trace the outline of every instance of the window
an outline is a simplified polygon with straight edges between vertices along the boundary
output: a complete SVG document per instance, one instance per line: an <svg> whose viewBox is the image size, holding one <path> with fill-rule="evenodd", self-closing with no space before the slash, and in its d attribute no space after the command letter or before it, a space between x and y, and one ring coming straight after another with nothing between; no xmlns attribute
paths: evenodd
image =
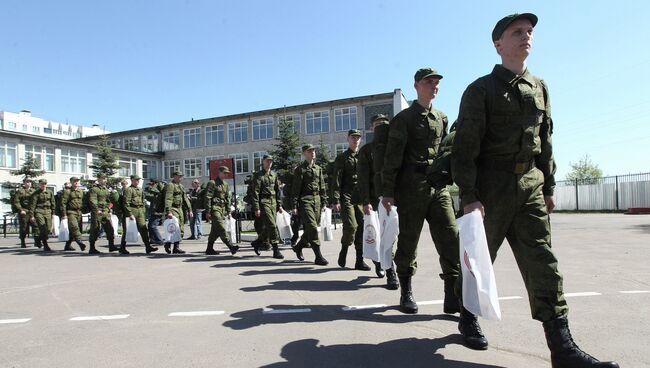
<svg viewBox="0 0 650 368"><path fill-rule="evenodd" d="M126 177L137 173L137 163L136 159L124 158L120 158L119 163L120 168L119 168L118 172L119 176Z"/></svg>
<svg viewBox="0 0 650 368"><path fill-rule="evenodd" d="M249 160L248 153L239 153L235 154L230 154L229 157L234 159L235 174L239 174L248 173L249 171Z"/></svg>
<svg viewBox="0 0 650 368"><path fill-rule="evenodd" d="M66 173L79 174L86 174L86 152L78 150L68 149L61 149L61 158L62 172Z"/></svg>
<svg viewBox="0 0 650 368"><path fill-rule="evenodd" d="M123 142L124 144L124 148L125 150L136 151L140 151L140 138L138 137L132 137L128 138L124 138Z"/></svg>
<svg viewBox="0 0 650 368"><path fill-rule="evenodd" d="M205 127L205 142L206 146L211 145L224 144L224 126L223 124L217 125Z"/></svg>
<svg viewBox="0 0 650 368"><path fill-rule="evenodd" d="M122 147L121 143L121 139L117 138L113 138L115 139L111 139L107 140L107 145L112 148L116 148L121 149Z"/></svg>
<svg viewBox="0 0 650 368"><path fill-rule="evenodd" d="M53 171L55 170L54 159L55 155L54 152L54 148L50 147L45 147L44 151L45 155L44 160L44 164L43 169L47 171Z"/></svg>
<svg viewBox="0 0 650 368"><path fill-rule="evenodd" d="M45 147L33 145L25 145L25 159L29 156L33 156L38 166L39 164L38 168L48 171L54 171L54 148L49 147Z"/></svg>
<svg viewBox="0 0 650 368"><path fill-rule="evenodd" d="M317 134L329 132L329 111L323 111L321 112L310 112L305 114L306 134L310 135L313 134Z"/></svg>
<svg viewBox="0 0 650 368"><path fill-rule="evenodd" d="M158 152L159 150L159 146L158 135L156 134L151 134L142 137L142 148L143 152Z"/></svg>
<svg viewBox="0 0 650 368"><path fill-rule="evenodd" d="M335 145L335 157L344 152L348 149L348 144L346 143L338 143L336 144Z"/></svg>
<svg viewBox="0 0 650 368"><path fill-rule="evenodd" d="M200 146L201 142L201 128L199 127L200 128L185 129L184 128L183 133L184 143L183 148L192 148Z"/></svg>
<svg viewBox="0 0 650 368"><path fill-rule="evenodd" d="M256 152L253 152L253 171L261 170L262 168L262 164L263 156L267 154L269 154L265 151L260 151Z"/></svg>
<svg viewBox="0 0 650 368"><path fill-rule="evenodd" d="M165 151L176 150L180 149L180 140L179 131L170 131L168 132L164 132L162 135L162 139L163 145L162 150Z"/></svg>
<svg viewBox="0 0 650 368"><path fill-rule="evenodd" d="M46 134L51 134L53 133L52 128L44 128L43 131Z"/></svg>
<svg viewBox="0 0 650 368"><path fill-rule="evenodd" d="M164 161L163 165L164 175L164 179L171 179L172 177L173 172L178 171L180 171L181 167L181 163L178 159L174 161Z"/></svg>
<svg viewBox="0 0 650 368"><path fill-rule="evenodd" d="M205 171L208 175L210 172L210 165L209 163L211 160L222 159L226 157L222 155L218 155L216 156L209 156L205 158Z"/></svg>
<svg viewBox="0 0 650 368"><path fill-rule="evenodd" d="M28 130L28 125L26 124L22 124L22 130L23 132L27 132Z"/></svg>
<svg viewBox="0 0 650 368"><path fill-rule="evenodd" d="M253 140L265 140L273 138L273 118L264 118L266 119L253 120L252 123L253 136Z"/></svg>
<svg viewBox="0 0 650 368"><path fill-rule="evenodd" d="M7 124L7 128L10 129L14 129L15 131L16 127L16 123L14 122L8 122Z"/></svg>
<svg viewBox="0 0 650 368"><path fill-rule="evenodd" d="M336 131L346 131L352 129L357 129L357 107L351 107L347 108L335 109L335 115Z"/></svg>
<svg viewBox="0 0 650 368"><path fill-rule="evenodd" d="M198 158L194 158L196 159L185 159L184 162L184 172L185 176L190 177L198 177L202 176L201 170L202 166L202 160Z"/></svg>
<svg viewBox="0 0 650 368"><path fill-rule="evenodd" d="M32 129L32 133L36 134L40 134L41 132L41 128L37 126L33 126Z"/></svg>
<svg viewBox="0 0 650 368"><path fill-rule="evenodd" d="M0 140L0 167L9 168L17 168L16 143L9 142Z"/></svg>
<svg viewBox="0 0 650 368"><path fill-rule="evenodd" d="M148 179L157 179L158 177L158 162L153 160L143 160L142 164L143 172L143 178Z"/></svg>
<svg viewBox="0 0 650 368"><path fill-rule="evenodd" d="M228 123L228 134L229 136L228 143L242 143L247 141L247 134L248 122L239 122L237 123Z"/></svg>

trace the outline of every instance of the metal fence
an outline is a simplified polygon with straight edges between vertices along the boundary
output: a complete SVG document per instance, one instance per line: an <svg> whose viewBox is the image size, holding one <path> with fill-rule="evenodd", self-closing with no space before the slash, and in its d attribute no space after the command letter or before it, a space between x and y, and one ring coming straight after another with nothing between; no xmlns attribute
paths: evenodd
<svg viewBox="0 0 650 368"><path fill-rule="evenodd" d="M558 181L555 190L556 210L573 211L600 211L604 210L619 211L641 207L650 208L650 173L606 177L595 179L579 181Z"/></svg>

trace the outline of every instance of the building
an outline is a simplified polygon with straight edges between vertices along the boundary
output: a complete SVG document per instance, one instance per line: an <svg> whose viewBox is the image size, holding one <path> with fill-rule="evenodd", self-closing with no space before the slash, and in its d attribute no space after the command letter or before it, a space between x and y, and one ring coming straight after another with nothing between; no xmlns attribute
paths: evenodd
<svg viewBox="0 0 650 368"><path fill-rule="evenodd" d="M90 126L90 127L79 125L49 121L38 117L32 116L31 112L27 110L23 110L18 113L0 111L0 131L19 132L34 135L66 140L101 135L110 133L97 125Z"/></svg>

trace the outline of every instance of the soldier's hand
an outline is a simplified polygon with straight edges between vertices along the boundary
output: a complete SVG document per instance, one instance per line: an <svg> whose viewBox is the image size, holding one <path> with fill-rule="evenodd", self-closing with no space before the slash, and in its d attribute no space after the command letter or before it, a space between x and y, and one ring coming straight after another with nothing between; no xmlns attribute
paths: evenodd
<svg viewBox="0 0 650 368"><path fill-rule="evenodd" d="M260 210L256 210L255 213L255 215L258 219L261 215L261 211Z"/></svg>
<svg viewBox="0 0 650 368"><path fill-rule="evenodd" d="M382 200L382 204L386 209L387 213L390 213L391 209L391 208L394 204L394 198L392 197L383 197Z"/></svg>
<svg viewBox="0 0 650 368"><path fill-rule="evenodd" d="M132 220L136 220L135 219L134 215L132 215L128 217Z"/></svg>
<svg viewBox="0 0 650 368"><path fill-rule="evenodd" d="M373 206L370 204L366 204L368 205L364 205L363 210L365 215L370 215L373 210Z"/></svg>
<svg viewBox="0 0 650 368"><path fill-rule="evenodd" d="M278 214L279 213L282 213L283 209L280 205L277 209Z"/></svg>
<svg viewBox="0 0 650 368"><path fill-rule="evenodd" d="M21 210L20 213L21 215L25 215L27 213L23 210Z"/></svg>
<svg viewBox="0 0 650 368"><path fill-rule="evenodd" d="M169 213L165 216L169 219L170 219L174 216L173 215L171 212Z"/></svg>
<svg viewBox="0 0 650 368"><path fill-rule="evenodd" d="M102 211L100 210L98 210L97 213L97 215L102 215Z"/></svg>
<svg viewBox="0 0 650 368"><path fill-rule="evenodd" d="M334 205L334 208L335 212L340 212L341 208L341 205L337 203L337 204Z"/></svg>
<svg viewBox="0 0 650 368"><path fill-rule="evenodd" d="M544 196L544 201L547 208L547 211L549 214L552 213L555 207L555 205L554 196Z"/></svg>
<svg viewBox="0 0 650 368"><path fill-rule="evenodd" d="M193 218L194 216L193 212L189 212L189 214L188 212L189 218Z"/></svg>
<svg viewBox="0 0 650 368"><path fill-rule="evenodd" d="M463 211L464 209L464 214L468 214L472 212L472 211L479 210L483 218L485 215L484 207L480 201L476 201L464 206Z"/></svg>
<svg viewBox="0 0 650 368"><path fill-rule="evenodd" d="M297 216L298 214L298 209L297 208L292 211L292 212L294 216Z"/></svg>
<svg viewBox="0 0 650 368"><path fill-rule="evenodd" d="M35 219L36 218L32 217L30 218L30 222L35 224Z"/></svg>

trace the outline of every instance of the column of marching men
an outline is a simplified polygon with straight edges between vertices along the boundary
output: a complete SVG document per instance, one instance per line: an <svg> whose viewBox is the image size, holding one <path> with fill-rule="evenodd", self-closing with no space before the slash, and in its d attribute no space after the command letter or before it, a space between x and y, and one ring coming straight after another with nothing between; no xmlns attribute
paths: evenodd
<svg viewBox="0 0 650 368"><path fill-rule="evenodd" d="M294 169L289 182L282 184L273 169L273 156L264 156L261 169L252 175L247 196L258 237L252 244L255 254L271 249L273 258L283 259L275 216L286 208L292 215L292 249L298 259L305 260L303 249L312 248L315 265L325 266L329 263L322 254L318 228L323 209L328 206L340 214L343 226L337 264L346 268L349 248L354 245L354 269L366 272L372 269L364 262L362 241L364 215L384 206L389 213L396 206L399 217L399 233L394 254L394 266L385 270L375 262L375 272L379 278L386 277L388 290L400 289L400 310L405 313L418 313L418 306L413 294L412 279L417 270L417 247L425 219L438 254L444 293L443 312L451 314L460 313L458 328L469 348L484 351L489 345L476 316L463 307L458 232L452 200L447 186L455 182L460 190L460 215L479 210L483 216L489 251L493 262L503 241L507 239L520 269L528 294L532 317L542 323L554 367L619 367L616 362L601 362L580 349L574 341L568 326L568 308L562 288L563 279L551 246L550 214L554 206L553 196L555 167L551 139L553 129L548 88L544 81L530 73L526 65L538 19L533 13L508 15L497 22L491 34L494 47L501 60L492 71L469 85L462 96L457 122L450 128L446 114L433 107L443 76L432 68L418 69L414 76L415 102L392 118L381 114L372 117L373 141L363 146L361 131L352 128L347 135L348 149L336 157L330 179L332 199L328 198L324 168L317 166L315 146L308 144L302 147L302 162ZM232 242L226 221L231 215L232 196L225 178L230 170L224 166L219 168L218 178L202 184L195 179L188 194L181 184L182 173L174 172L172 181L166 184L151 181L143 192L139 187L140 178L135 175L117 191L106 188L106 177L100 176L89 192L91 224L89 253L99 253L95 245L101 228L105 229L109 250L127 254L123 236L119 249L115 247L109 207L122 218L135 220L147 253L157 251L153 244L164 246L167 253L184 253L179 242L166 242L158 231L161 220L176 217L182 226L189 217L193 239L202 239L202 215L211 222L205 255L216 255L215 242L218 237L234 256L240 247ZM25 238L30 222L34 225L35 245L51 252L48 237L54 212L68 220L71 238L64 245L64 251L73 250L73 240L84 250L80 229L84 198L77 178L71 178L70 185L57 199L46 189L47 181L41 178L35 191L27 180L15 196L14 205L19 219L21 247L26 247ZM150 203L147 228L145 218L145 200ZM303 230L302 236L297 236L300 225Z"/></svg>

